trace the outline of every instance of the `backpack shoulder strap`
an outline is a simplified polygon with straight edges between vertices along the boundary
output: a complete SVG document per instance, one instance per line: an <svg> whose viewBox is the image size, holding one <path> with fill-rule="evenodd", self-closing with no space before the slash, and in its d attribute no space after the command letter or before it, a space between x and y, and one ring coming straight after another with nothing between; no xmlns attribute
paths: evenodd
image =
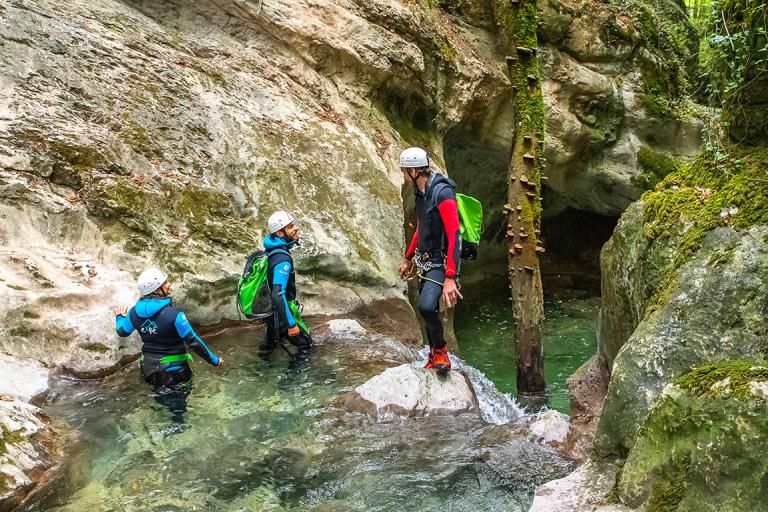
<svg viewBox="0 0 768 512"><path fill-rule="evenodd" d="M262 250L257 250L250 254L246 261L243 272L242 271L242 276L248 276L251 272L254 262L257 258L261 257L266 253Z"/></svg>
<svg viewBox="0 0 768 512"><path fill-rule="evenodd" d="M429 201L432 209L437 207L437 199L442 191L447 187L451 188L455 193L455 184L452 180L446 179L446 180L436 184L431 189L429 193Z"/></svg>
<svg viewBox="0 0 768 512"><path fill-rule="evenodd" d="M278 254L283 254L288 256L291 257L291 255L289 251L285 249L278 248L274 249L273 249L267 253L268 257L270 258L275 255Z"/></svg>

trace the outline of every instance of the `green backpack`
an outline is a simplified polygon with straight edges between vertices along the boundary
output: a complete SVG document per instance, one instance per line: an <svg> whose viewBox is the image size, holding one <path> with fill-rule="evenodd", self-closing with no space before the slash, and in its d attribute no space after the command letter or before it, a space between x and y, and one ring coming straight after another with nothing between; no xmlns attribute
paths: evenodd
<svg viewBox="0 0 768 512"><path fill-rule="evenodd" d="M472 260L477 258L478 252L478 247L482 230L482 206L479 200L467 195L455 193L459 215L460 231L462 242L461 253L460 255L461 259ZM443 187L451 187L455 192L455 182L447 178L445 183L437 184L430 193L434 207L437 207L436 203L436 199Z"/></svg>
<svg viewBox="0 0 768 512"><path fill-rule="evenodd" d="M246 318L253 319L267 318L273 314L273 305L271 297L271 289L268 281L269 253L261 249L251 254L248 258L238 284L236 299L238 310L244 314ZM282 249L273 249L270 254L289 253Z"/></svg>

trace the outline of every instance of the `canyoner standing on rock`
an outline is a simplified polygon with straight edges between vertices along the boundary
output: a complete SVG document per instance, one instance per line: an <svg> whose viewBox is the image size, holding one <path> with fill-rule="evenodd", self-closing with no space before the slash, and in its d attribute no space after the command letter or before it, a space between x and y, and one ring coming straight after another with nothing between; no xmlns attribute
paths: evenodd
<svg viewBox="0 0 768 512"><path fill-rule="evenodd" d="M144 381L154 386L157 400L171 411L174 422L182 423L186 407L186 399L191 389L192 371L189 364L193 357L186 350L187 345L204 360L214 366L221 366L223 362L222 358L214 354L195 332L184 313L172 305L171 286L168 280L168 274L157 268L149 268L140 275L137 282L141 297L133 307L129 309L125 306L113 306L111 310L115 316L117 334L125 338L135 331L139 333L143 344L140 366Z"/></svg>
<svg viewBox="0 0 768 512"><path fill-rule="evenodd" d="M413 182L415 195L416 230L399 268L400 279L408 279L415 265L419 279L420 295L418 309L423 319L430 347L430 351L425 368L436 369L438 373L446 373L451 369L451 365L440 316L440 297L444 298L447 307L451 308L463 297L459 291L457 282L462 244L457 203L453 182L442 175L431 171L426 150L414 147L402 151L400 158L400 167L407 181Z"/></svg>
<svg viewBox="0 0 768 512"><path fill-rule="evenodd" d="M266 337L259 350L259 355L266 359L282 340L286 339L299 350L294 356L300 358L306 354L313 342L308 329L301 317L302 307L298 301L295 279L295 268L290 250L299 243L299 230L292 215L285 211L277 211L270 216L267 223L268 233L263 244L267 259L266 277L271 291L271 305L273 314L265 317ZM251 256L258 256L258 252Z"/></svg>

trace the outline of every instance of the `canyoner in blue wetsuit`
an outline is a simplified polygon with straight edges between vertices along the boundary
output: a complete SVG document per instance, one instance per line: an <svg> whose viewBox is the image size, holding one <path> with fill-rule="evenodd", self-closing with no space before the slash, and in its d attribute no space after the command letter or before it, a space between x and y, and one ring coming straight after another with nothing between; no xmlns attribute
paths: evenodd
<svg viewBox="0 0 768 512"><path fill-rule="evenodd" d="M270 234L265 239L263 245L268 255L268 281L270 285L274 314L265 320L267 329L265 339L259 350L259 355L266 359L283 338L299 349L296 356L303 356L309 349L313 341L308 330L301 317L301 307L297 300L294 265L290 250L299 243L299 231L291 214L284 211L277 211L268 219L268 230Z"/></svg>
<svg viewBox="0 0 768 512"><path fill-rule="evenodd" d="M171 411L174 421L183 422L183 415L186 410L186 399L191 387L192 371L189 364L193 357L186 350L187 345L198 355L213 366L220 366L223 362L219 356L215 355L195 332L184 313L172 305L171 286L167 279L167 274L160 269L152 268L142 273L138 280L139 289L142 296L132 308L117 306L111 308L115 316L117 334L124 338L137 331L142 340L141 373L144 380L155 387L158 400Z"/></svg>

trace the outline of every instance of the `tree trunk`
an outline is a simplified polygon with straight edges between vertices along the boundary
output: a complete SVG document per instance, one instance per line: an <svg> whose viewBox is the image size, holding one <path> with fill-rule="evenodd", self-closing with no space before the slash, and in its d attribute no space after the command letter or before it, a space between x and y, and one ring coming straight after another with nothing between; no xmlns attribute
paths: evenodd
<svg viewBox="0 0 768 512"><path fill-rule="evenodd" d="M538 256L544 250L539 240L541 219L541 190L542 173L545 163L543 156L545 120L537 57L537 0L494 0L494 12L508 68L511 85L511 98L514 108L514 123L508 171L508 203L503 207L508 220L507 231L510 285L514 316L517 348L517 388L520 395L541 395L545 393L542 334L543 312L543 294Z"/></svg>

